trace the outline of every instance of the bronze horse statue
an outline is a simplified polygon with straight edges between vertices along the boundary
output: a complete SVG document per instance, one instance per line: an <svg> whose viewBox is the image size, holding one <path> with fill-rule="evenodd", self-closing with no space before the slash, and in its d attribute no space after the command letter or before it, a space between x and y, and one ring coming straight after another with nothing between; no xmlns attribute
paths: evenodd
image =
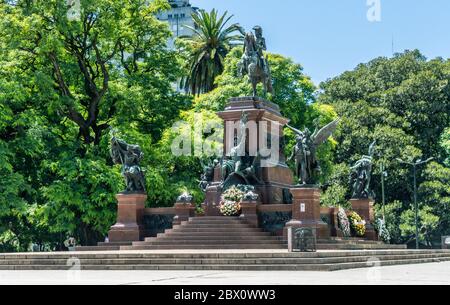
<svg viewBox="0 0 450 305"><path fill-rule="evenodd" d="M256 97L257 93L257 87L258 83L263 83L264 95L268 93L273 93L271 74L267 58L265 58L263 52L266 48L265 41L262 35L262 29L258 26L254 28L256 36L251 32L247 33L244 40L244 53L238 65L239 75L248 75L253 89L253 97Z"/></svg>

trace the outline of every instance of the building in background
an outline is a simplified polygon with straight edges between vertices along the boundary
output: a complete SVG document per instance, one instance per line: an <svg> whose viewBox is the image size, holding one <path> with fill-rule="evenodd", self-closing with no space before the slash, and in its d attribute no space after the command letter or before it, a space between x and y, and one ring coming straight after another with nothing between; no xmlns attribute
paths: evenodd
<svg viewBox="0 0 450 305"><path fill-rule="evenodd" d="M177 37L186 36L193 36L193 31L189 28L185 26L195 28L194 19L193 21L192 14L194 13L199 9L195 7L192 7L188 0L168 0L172 8L170 10L159 13L157 17L159 20L168 22L173 33L173 37L168 41L168 46L173 49L175 40Z"/></svg>

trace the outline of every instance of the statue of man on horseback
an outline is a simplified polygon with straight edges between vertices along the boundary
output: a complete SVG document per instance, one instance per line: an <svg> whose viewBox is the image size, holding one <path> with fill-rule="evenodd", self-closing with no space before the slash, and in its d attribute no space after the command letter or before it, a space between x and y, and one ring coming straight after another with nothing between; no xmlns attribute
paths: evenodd
<svg viewBox="0 0 450 305"><path fill-rule="evenodd" d="M238 70L241 75L248 75L253 88L253 96L257 96L257 84L262 82L264 90L264 94L268 93L273 93L272 81L271 76L270 67L267 59L264 55L264 51L267 49L265 40L262 34L262 28L256 25L253 29L256 33L250 32L245 35L244 44L244 53L239 63Z"/></svg>

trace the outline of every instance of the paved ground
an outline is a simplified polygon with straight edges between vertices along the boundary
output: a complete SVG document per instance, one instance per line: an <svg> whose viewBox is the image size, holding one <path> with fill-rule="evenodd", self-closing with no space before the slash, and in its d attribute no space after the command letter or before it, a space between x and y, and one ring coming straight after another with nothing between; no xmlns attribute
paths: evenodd
<svg viewBox="0 0 450 305"><path fill-rule="evenodd" d="M283 284L287 285L316 284L336 284L340 285L349 284L388 284L405 285L414 284L435 285L439 284L450 285L450 262L428 264L396 266L348 270L333 272L312 272L300 271L292 272L276 271L272 272L204 271L71 271L0 271L0 284L57 284L61 285L68 284L105 284L138 285L221 285L263 285L272 284L276 285Z"/></svg>

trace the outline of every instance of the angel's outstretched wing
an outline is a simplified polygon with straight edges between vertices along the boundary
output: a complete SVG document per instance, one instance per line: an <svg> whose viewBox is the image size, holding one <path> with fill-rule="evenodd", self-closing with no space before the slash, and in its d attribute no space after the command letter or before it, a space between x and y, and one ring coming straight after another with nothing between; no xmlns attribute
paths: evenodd
<svg viewBox="0 0 450 305"><path fill-rule="evenodd" d="M313 134L313 136L312 140L314 144L316 147L324 143L333 133L336 129L340 120L340 118L338 118L321 129L317 132Z"/></svg>
<svg viewBox="0 0 450 305"><path fill-rule="evenodd" d="M287 127L293 131L297 134L301 134L303 133L299 130L293 127L288 124L285 126Z"/></svg>

